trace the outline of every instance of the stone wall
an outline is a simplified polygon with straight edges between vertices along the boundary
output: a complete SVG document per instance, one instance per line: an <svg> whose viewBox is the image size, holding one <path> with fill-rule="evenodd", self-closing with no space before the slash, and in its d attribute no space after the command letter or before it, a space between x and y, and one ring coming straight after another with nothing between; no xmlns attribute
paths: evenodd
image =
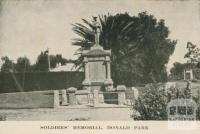
<svg viewBox="0 0 200 134"><path fill-rule="evenodd" d="M96 98L94 98L94 96L93 92L89 92L88 90L76 90L76 88L71 88L59 90L39 91L27 92L7 93L0 94L0 109L7 108L13 109L20 108L59 108L60 106L81 105L86 105L88 104L98 106L98 104L106 103L123 105L125 101L125 99L128 99L124 91L117 89L120 91L110 92L97 92Z"/></svg>

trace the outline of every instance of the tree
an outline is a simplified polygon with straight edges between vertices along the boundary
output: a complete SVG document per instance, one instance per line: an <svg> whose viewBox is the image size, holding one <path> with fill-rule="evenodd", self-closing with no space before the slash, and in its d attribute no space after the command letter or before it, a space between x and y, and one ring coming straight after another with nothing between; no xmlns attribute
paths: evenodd
<svg viewBox="0 0 200 134"><path fill-rule="evenodd" d="M58 54L56 55L50 55L49 56L48 51L44 51L46 52L41 52L37 59L36 63L35 64L34 66L33 64L33 70L36 71L48 71L49 69L49 60L50 62L50 69L55 68L57 64L57 63L61 63L61 65L64 65L68 60L64 58L61 57L63 56Z"/></svg>
<svg viewBox="0 0 200 134"><path fill-rule="evenodd" d="M20 57L17 59L17 63L15 64L15 68L17 72L23 72L30 71L31 65L30 64L30 60L26 57Z"/></svg>
<svg viewBox="0 0 200 134"><path fill-rule="evenodd" d="M4 62L3 63L1 67L1 72L14 72L15 71L14 67L14 63L6 56L5 56L0 59Z"/></svg>
<svg viewBox="0 0 200 134"><path fill-rule="evenodd" d="M36 64L34 66L34 71L48 71L49 67L48 64L48 57L47 52L41 52L39 56L37 58Z"/></svg>
<svg viewBox="0 0 200 134"><path fill-rule="evenodd" d="M184 77L184 69L186 68L187 64L185 63L183 64L178 62L174 62L176 63L173 63L173 66L170 70L171 75L172 79L183 79Z"/></svg>
<svg viewBox="0 0 200 134"><path fill-rule="evenodd" d="M187 42L187 47L188 51L185 55L185 56L183 57L188 59L188 66L191 68L195 67L197 64L197 67L199 67L200 59L200 49L195 45L190 42Z"/></svg>
<svg viewBox="0 0 200 134"><path fill-rule="evenodd" d="M198 46L190 42L187 42L187 48L188 50L184 57L184 58L188 59L186 66L187 65L185 68L190 69L192 69L193 73L195 79L200 79L200 74L199 76L200 72L200 69L199 71L200 65L200 48L196 47Z"/></svg>
<svg viewBox="0 0 200 134"><path fill-rule="evenodd" d="M174 52L176 41L168 39L169 31L165 25L164 20L157 21L157 20L153 15L149 15L145 12L143 12L138 14L138 16L130 16L128 13L112 15L106 15L98 16L101 24L100 45L105 49L111 49L111 61L112 77L115 84L124 84L130 86L136 83L140 82L144 83L151 82L165 81L167 77L166 68L165 66L168 62L170 55ZM81 37L74 39L73 45L77 45L82 47L75 54L81 54L81 51L88 49L94 44L94 39L93 24L89 21L82 19L84 25L79 23L73 24L73 31ZM77 65L82 65L82 57L80 56Z"/></svg>

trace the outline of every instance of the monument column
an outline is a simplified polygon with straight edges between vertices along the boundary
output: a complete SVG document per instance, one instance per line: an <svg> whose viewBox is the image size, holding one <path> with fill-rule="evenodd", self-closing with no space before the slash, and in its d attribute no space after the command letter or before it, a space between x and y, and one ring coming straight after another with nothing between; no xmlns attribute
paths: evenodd
<svg viewBox="0 0 200 134"><path fill-rule="evenodd" d="M85 73L85 80L83 81L83 85L87 86L90 85L89 72L88 60L87 57L84 57L84 61Z"/></svg>
<svg viewBox="0 0 200 134"><path fill-rule="evenodd" d="M107 80L111 80L111 76L110 63L110 57L108 56L106 56L106 61L107 69L106 73L107 71Z"/></svg>
<svg viewBox="0 0 200 134"><path fill-rule="evenodd" d="M98 89L94 89L93 92L93 105L94 107L98 107L99 103L99 90Z"/></svg>
<svg viewBox="0 0 200 134"><path fill-rule="evenodd" d="M89 74L88 61L86 57L84 57L85 71L85 80L89 80Z"/></svg>
<svg viewBox="0 0 200 134"><path fill-rule="evenodd" d="M104 81L106 91L113 91L114 90L113 87L113 82L111 78L111 74L110 63L110 56L106 56L106 77L107 75L105 82Z"/></svg>

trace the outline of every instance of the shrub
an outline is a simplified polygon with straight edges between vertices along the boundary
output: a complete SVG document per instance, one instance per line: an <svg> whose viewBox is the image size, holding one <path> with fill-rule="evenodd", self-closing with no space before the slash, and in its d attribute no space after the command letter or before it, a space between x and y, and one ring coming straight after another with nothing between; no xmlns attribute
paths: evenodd
<svg viewBox="0 0 200 134"><path fill-rule="evenodd" d="M199 120L200 120L200 95L199 97L200 93L198 91L198 96L193 97L194 100L197 104L196 119Z"/></svg>
<svg viewBox="0 0 200 134"><path fill-rule="evenodd" d="M167 113L166 109L167 103L167 99L164 88L161 87L161 86L154 84L150 84L152 85L148 85L146 88L136 101L133 107L134 111L132 117L135 120L166 120L167 118Z"/></svg>

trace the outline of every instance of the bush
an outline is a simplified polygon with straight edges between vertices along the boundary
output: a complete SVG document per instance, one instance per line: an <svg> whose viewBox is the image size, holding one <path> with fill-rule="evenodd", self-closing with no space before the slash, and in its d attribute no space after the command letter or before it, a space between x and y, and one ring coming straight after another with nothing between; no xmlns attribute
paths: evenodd
<svg viewBox="0 0 200 134"><path fill-rule="evenodd" d="M193 97L194 100L197 104L196 119L199 120L200 120L200 96L196 96L198 97Z"/></svg>
<svg viewBox="0 0 200 134"><path fill-rule="evenodd" d="M135 120L166 120L167 118L167 109L166 111L167 103L167 99L164 88L161 88L161 86L151 84L153 85L148 85L146 88L136 101L133 107L134 111L132 117Z"/></svg>

